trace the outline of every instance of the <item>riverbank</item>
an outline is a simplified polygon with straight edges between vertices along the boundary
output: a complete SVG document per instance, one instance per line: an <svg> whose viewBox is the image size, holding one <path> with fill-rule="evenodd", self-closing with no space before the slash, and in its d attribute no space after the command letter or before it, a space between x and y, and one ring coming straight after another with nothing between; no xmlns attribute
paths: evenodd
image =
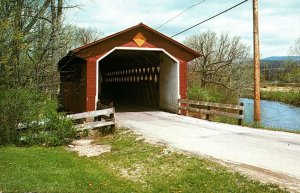
<svg viewBox="0 0 300 193"><path fill-rule="evenodd" d="M296 106L300 106L300 89L299 91L295 91L291 90L287 92L279 91L262 91L261 94L261 99L268 100L276 101L281 102L288 104L290 104Z"/></svg>
<svg viewBox="0 0 300 193"><path fill-rule="evenodd" d="M280 128L275 127L265 126L261 124L253 123L249 123L244 120L242 124L242 126L251 128L258 129L274 131L280 131L284 132L300 134L300 130L291 130ZM231 124L232 125L238 125L237 119L229 117L221 116L214 116L216 117L212 117L211 121L215 122Z"/></svg>
<svg viewBox="0 0 300 193"><path fill-rule="evenodd" d="M273 89L268 89L262 88L261 91L261 99L266 100L276 101L292 105L296 106L300 106L300 88L294 89L277 89L279 90ZM247 92L249 93L243 93L241 96L241 98L248 98L253 99L253 93Z"/></svg>

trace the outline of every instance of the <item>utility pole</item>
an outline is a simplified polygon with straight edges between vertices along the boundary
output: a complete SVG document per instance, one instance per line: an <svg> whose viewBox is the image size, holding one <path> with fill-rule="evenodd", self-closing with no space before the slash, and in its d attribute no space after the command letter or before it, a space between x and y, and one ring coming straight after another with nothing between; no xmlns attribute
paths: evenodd
<svg viewBox="0 0 300 193"><path fill-rule="evenodd" d="M254 120L256 123L260 123L261 118L260 111L260 60L259 41L259 36L258 17L258 0L253 0L253 34L254 54Z"/></svg>

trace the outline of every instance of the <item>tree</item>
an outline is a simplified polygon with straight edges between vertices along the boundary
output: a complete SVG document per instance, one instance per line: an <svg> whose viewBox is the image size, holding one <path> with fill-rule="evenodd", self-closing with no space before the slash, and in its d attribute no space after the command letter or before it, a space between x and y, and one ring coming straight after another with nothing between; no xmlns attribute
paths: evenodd
<svg viewBox="0 0 300 193"><path fill-rule="evenodd" d="M211 31L207 31L200 34L188 37L185 43L187 46L199 52L202 56L196 59L189 64L189 77L195 81L200 81L201 87L205 87L209 84L218 85L230 90L234 90L236 85L235 86L233 77L238 78L236 73L240 71L240 67L244 64L248 62L247 57L248 59L249 48L240 42L240 37L229 37L228 33L223 33L219 35L216 33Z"/></svg>
<svg viewBox="0 0 300 193"><path fill-rule="evenodd" d="M288 60L290 61L286 61L284 66L287 70L284 72L280 78L285 82L293 83L297 83L300 84L300 62L298 61L292 60ZM296 38L294 45L290 47L289 54L291 56L300 56L300 38L298 38L297 40Z"/></svg>
<svg viewBox="0 0 300 193"><path fill-rule="evenodd" d="M0 68L2 76L0 78L0 86L11 87L15 88L22 87L33 87L39 90L54 94L57 92L58 82L57 63L61 57L67 53L68 49L67 44L69 37L65 35L63 23L63 12L65 5L64 0L43 0L39 1L33 0L22 0L18 1L10 0L1 0L0 5Z"/></svg>
<svg viewBox="0 0 300 193"><path fill-rule="evenodd" d="M74 33L75 38L74 41L74 46L77 47L82 46L95 41L99 39L104 36L103 32L102 32L96 28L90 28L92 27L87 28L79 27L75 26Z"/></svg>
<svg viewBox="0 0 300 193"><path fill-rule="evenodd" d="M57 69L57 63L60 58L67 53L69 44L67 44L69 38L63 25L63 14L66 3L62 0L1 0L0 3L0 118L0 144L16 143L20 138L20 126L26 126L29 135L36 137L45 135L47 131L54 131L57 126L61 125L61 129L68 128L61 124L61 115L56 113L57 108L56 97L58 89L59 81ZM41 129L40 133L36 132L40 126L33 123L49 120ZM57 133L62 136L64 130L61 130ZM48 128L44 127L48 123L50 124ZM54 134L53 132L48 134Z"/></svg>
<svg viewBox="0 0 300 193"><path fill-rule="evenodd" d="M300 37L297 39L296 40L293 46L290 47L290 55L293 55L300 56Z"/></svg>
<svg viewBox="0 0 300 193"><path fill-rule="evenodd" d="M67 25L62 28L63 33L62 33L64 37L67 41L65 43L66 50L70 50L87 44L95 41L103 37L104 33L100 30L96 28L89 27L87 28L79 27L75 25Z"/></svg>

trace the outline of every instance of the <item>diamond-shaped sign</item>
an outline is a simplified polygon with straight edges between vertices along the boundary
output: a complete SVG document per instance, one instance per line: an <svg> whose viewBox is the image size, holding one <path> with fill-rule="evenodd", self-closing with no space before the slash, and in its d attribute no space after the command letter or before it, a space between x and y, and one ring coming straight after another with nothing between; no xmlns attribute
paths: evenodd
<svg viewBox="0 0 300 193"><path fill-rule="evenodd" d="M136 36L135 35L133 39L134 41L138 46L142 46L147 40L142 33L139 32Z"/></svg>

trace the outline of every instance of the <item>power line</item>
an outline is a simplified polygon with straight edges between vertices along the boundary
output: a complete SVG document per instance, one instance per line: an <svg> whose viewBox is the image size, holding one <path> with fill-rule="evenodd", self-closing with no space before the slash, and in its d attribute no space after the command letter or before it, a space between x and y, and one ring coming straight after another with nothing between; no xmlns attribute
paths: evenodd
<svg viewBox="0 0 300 193"><path fill-rule="evenodd" d="M147 12L153 11L151 10L153 9L161 3L161 0L158 0Z"/></svg>
<svg viewBox="0 0 300 193"><path fill-rule="evenodd" d="M179 32L172 36L170 37L172 38L191 29L210 20L226 12L227 12L232 9L239 6L240 5L248 1L249 0L245 0L241 2L221 12L211 17L196 24L180 32Z"/></svg>
<svg viewBox="0 0 300 193"><path fill-rule="evenodd" d="M181 15L190 9L198 5L203 3L205 0L203 0L190 6L178 14L162 24L156 28L156 30L160 28L168 23Z"/></svg>

